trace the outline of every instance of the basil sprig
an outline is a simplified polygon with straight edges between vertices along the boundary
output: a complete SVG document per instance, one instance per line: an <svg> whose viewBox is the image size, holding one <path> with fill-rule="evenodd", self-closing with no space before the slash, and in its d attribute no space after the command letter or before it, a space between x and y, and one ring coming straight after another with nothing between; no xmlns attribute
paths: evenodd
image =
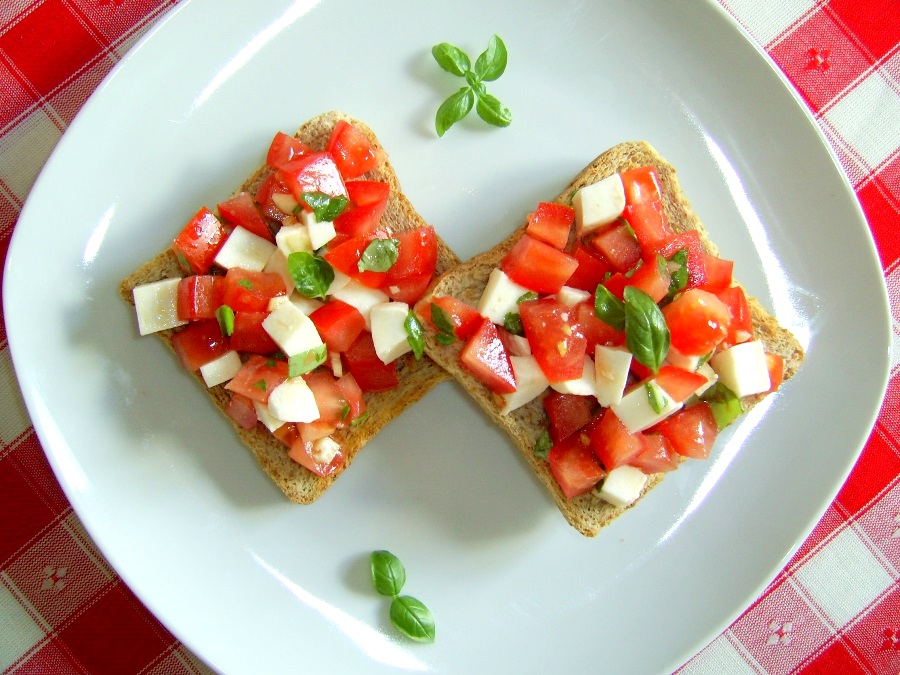
<svg viewBox="0 0 900 675"><path fill-rule="evenodd" d="M322 258L307 252L302 251L290 253L287 260L288 271L293 279L298 292L308 298L318 298L325 299L328 290L335 278L334 271L330 264Z"/></svg>
<svg viewBox="0 0 900 675"><path fill-rule="evenodd" d="M634 286L626 286L624 290L624 302L626 346L636 360L657 373L670 348L670 334L661 310L649 295Z"/></svg>
<svg viewBox="0 0 900 675"><path fill-rule="evenodd" d="M315 216L316 222L333 221L346 209L349 204L349 200L344 196L333 197L325 193L316 191L302 194L302 200L312 209Z"/></svg>
<svg viewBox="0 0 900 675"><path fill-rule="evenodd" d="M289 377L296 377L304 374L310 372L325 362L327 357L327 346L323 344L316 347L288 357Z"/></svg>
<svg viewBox="0 0 900 675"><path fill-rule="evenodd" d="M368 270L378 272L386 272L394 265L399 255L399 240L393 239L382 239L378 238L371 241L365 249L357 265L359 272L363 272Z"/></svg>
<svg viewBox="0 0 900 675"><path fill-rule="evenodd" d="M422 324L413 310L410 310L407 315L404 321L404 326L407 336L407 341L410 345L417 360L421 358L424 352L424 329Z"/></svg>
<svg viewBox="0 0 900 675"><path fill-rule="evenodd" d="M390 609L390 616L392 623L396 629L413 640L424 642L433 642L435 638L435 624L431 611L420 601L412 596L399 595L406 581L406 571L399 559L388 551L382 550L373 552L370 557L370 567L372 583L378 593L392 598Z"/></svg>
<svg viewBox="0 0 900 675"><path fill-rule="evenodd" d="M465 78L467 84L445 100L436 112L435 123L436 131L440 137L454 124L462 119L475 107L476 112L481 119L491 125L501 127L509 126L512 119L510 111L494 96L488 93L484 83L496 80L503 74L507 65L508 55L505 45L499 36L495 35L490 39L487 49L478 56L473 69L469 57L462 49L446 42L435 45L432 49L432 55L442 69L456 76Z"/></svg>

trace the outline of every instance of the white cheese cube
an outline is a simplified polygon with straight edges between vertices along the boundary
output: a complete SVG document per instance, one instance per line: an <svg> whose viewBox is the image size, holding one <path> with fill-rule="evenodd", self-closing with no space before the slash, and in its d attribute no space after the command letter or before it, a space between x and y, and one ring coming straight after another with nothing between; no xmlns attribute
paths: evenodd
<svg viewBox="0 0 900 675"><path fill-rule="evenodd" d="M285 424L285 421L279 419L273 416L270 412L268 406L255 400L254 405L257 415L258 420L264 424L269 431L273 432Z"/></svg>
<svg viewBox="0 0 900 675"><path fill-rule="evenodd" d="M485 289L480 299L477 309L480 314L497 324L502 325L506 314L512 312L518 312L517 300L530 290L514 282L499 268L494 268L491 273Z"/></svg>
<svg viewBox="0 0 900 675"><path fill-rule="evenodd" d="M308 222L306 225L311 245L314 250L318 250L330 242L336 235L336 231L332 221L315 222L314 216L312 222Z"/></svg>
<svg viewBox="0 0 900 675"><path fill-rule="evenodd" d="M507 337L509 355L522 356L530 356L532 352L531 346L526 337L517 335L510 333Z"/></svg>
<svg viewBox="0 0 900 675"><path fill-rule="evenodd" d="M313 442L311 456L316 463L323 465L329 465L341 448L340 444L333 440L329 435Z"/></svg>
<svg viewBox="0 0 900 675"><path fill-rule="evenodd" d="M763 344L757 340L751 340L731 347L714 355L709 362L713 370L717 373L719 380L739 398L750 395L768 391L771 386Z"/></svg>
<svg viewBox="0 0 900 675"><path fill-rule="evenodd" d="M599 489L595 490L595 494L602 499L615 506L626 507L632 504L640 495L647 482L647 476L637 468L627 465L622 465L609 472Z"/></svg>
<svg viewBox="0 0 900 675"><path fill-rule="evenodd" d="M595 379L595 394L601 406L608 407L619 403L622 399L629 375L632 355L626 348L597 345L595 349L594 363Z"/></svg>
<svg viewBox="0 0 900 675"><path fill-rule="evenodd" d="M272 193L272 200L276 207L287 214L292 214L299 204L299 203L291 194L285 193Z"/></svg>
<svg viewBox="0 0 900 675"><path fill-rule="evenodd" d="M673 346L670 346L666 356L666 361L672 365L690 371L696 371L699 366L702 356L694 356L684 355Z"/></svg>
<svg viewBox="0 0 900 675"><path fill-rule="evenodd" d="M682 404L675 401L652 379L647 382L637 385L624 395L619 403L609 407L623 424L629 433L634 433L648 428L670 415L682 407ZM652 407L647 386L654 387L662 405L659 413Z"/></svg>
<svg viewBox="0 0 900 675"><path fill-rule="evenodd" d="M232 379L242 367L242 362L237 352L233 350L229 350L221 356L206 364L200 367L200 373L208 387L212 387Z"/></svg>
<svg viewBox="0 0 900 675"><path fill-rule="evenodd" d="M362 314L366 322L366 328L371 331L371 319L370 314L373 307L379 304L384 303L389 301L389 297L384 293L377 289L370 288L352 279L350 279L343 287L336 290L332 293L333 297L353 306Z"/></svg>
<svg viewBox="0 0 900 675"><path fill-rule="evenodd" d="M695 396L700 396L716 383L718 376L709 364L705 363L697 368L696 372L707 378L707 382L699 387L694 393Z"/></svg>
<svg viewBox="0 0 900 675"><path fill-rule="evenodd" d="M280 249L276 248L272 253L263 270L264 272L277 274L281 277L287 291L290 292L295 288L295 283L293 278L288 269L287 258Z"/></svg>
<svg viewBox="0 0 900 675"><path fill-rule="evenodd" d="M381 361L386 364L390 363L412 349L410 345L404 323L409 312L409 306L402 302L384 302L371 307L370 316L371 332L376 354Z"/></svg>
<svg viewBox="0 0 900 675"><path fill-rule="evenodd" d="M133 294L140 336L163 330L183 325L188 322L180 319L177 314L177 297L180 278L171 278L148 283L134 287Z"/></svg>
<svg viewBox="0 0 900 675"><path fill-rule="evenodd" d="M623 212L626 204L624 188L621 178L617 173L598 182L580 189L574 194L573 203L575 213L576 231L580 237L616 220Z"/></svg>
<svg viewBox="0 0 900 675"><path fill-rule="evenodd" d="M229 235L215 257L215 263L223 268L230 269L236 267L258 272L264 269L275 249L275 245L263 238L249 231L242 227L238 226Z"/></svg>
<svg viewBox="0 0 900 675"><path fill-rule="evenodd" d="M285 354L289 357L318 347L324 344L313 323L306 315L291 302L281 302L265 319L262 324L263 329L268 333Z"/></svg>
<svg viewBox="0 0 900 675"><path fill-rule="evenodd" d="M308 316L314 311L324 305L323 301L313 298L309 298L296 291L289 296L289 301L302 312Z"/></svg>
<svg viewBox="0 0 900 675"><path fill-rule="evenodd" d="M338 291L347 286L352 279L347 275L334 268L334 278L325 295L333 295Z"/></svg>
<svg viewBox="0 0 900 675"><path fill-rule="evenodd" d="M567 286L563 286L556 294L556 299L563 304L570 308L591 298L591 294L587 291Z"/></svg>
<svg viewBox="0 0 900 675"><path fill-rule="evenodd" d="M550 386L555 390L564 394L572 394L584 396L592 396L596 397L597 392L596 385L595 364L589 356L585 356L581 378L560 382L551 383Z"/></svg>
<svg viewBox="0 0 900 675"><path fill-rule="evenodd" d="M275 235L276 244L279 250L286 256L296 252L303 252L312 253L314 248L311 242L310 234L306 225L300 224L293 225L283 225Z"/></svg>
<svg viewBox="0 0 900 675"><path fill-rule="evenodd" d="M268 413L277 419L287 422L311 422L319 419L319 411L312 391L302 377L295 377L286 380L271 391L268 398Z"/></svg>
<svg viewBox="0 0 900 675"><path fill-rule="evenodd" d="M500 411L500 415L506 415L531 401L542 393L548 386L548 380L533 356L510 356L510 359L517 388L515 392L501 395L504 403Z"/></svg>

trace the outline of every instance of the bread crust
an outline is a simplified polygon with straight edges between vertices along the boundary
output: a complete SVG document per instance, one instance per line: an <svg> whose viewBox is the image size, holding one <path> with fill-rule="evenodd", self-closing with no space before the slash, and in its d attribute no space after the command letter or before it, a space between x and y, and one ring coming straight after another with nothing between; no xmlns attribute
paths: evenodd
<svg viewBox="0 0 900 675"><path fill-rule="evenodd" d="M549 491L558 507L569 523L585 536L593 536L628 508L613 506L590 493L568 500L552 475L546 461L534 455L533 449L546 425L541 396L507 415L501 415L494 395L463 368L459 359L462 343L457 341L449 345L440 344L432 330L426 336L426 353L451 374L476 401L489 417L507 433L526 462ZM656 166L665 210L670 225L676 234L696 229L707 253L718 254L705 228L694 212L679 186L675 170L647 142L624 142L606 151L585 167L553 201L568 205L574 191L615 173L647 165ZM493 248L477 256L437 278L428 292L432 295L451 295L476 307L490 275L526 230L524 223L506 239ZM800 344L756 299L748 297L756 336L764 343L766 350L784 357L786 380L794 375L805 357ZM643 492L635 504L660 482L665 474L651 474ZM763 394L744 398L741 402L746 412L763 398Z"/></svg>
<svg viewBox="0 0 900 675"><path fill-rule="evenodd" d="M203 389L230 422L241 440L251 451L263 469L291 501L307 504L320 497L349 466L358 453L382 428L425 395L435 384L448 378L447 373L427 357L417 360L409 353L398 359L398 388L389 391L364 394L368 415L352 428L338 430L333 436L342 446L344 464L330 477L319 477L289 458L286 446L279 441L260 423L248 430L239 426L225 414L230 398L223 384L208 388L197 371L192 374ZM382 164L359 178L387 182L391 187L388 205L381 219L381 225L399 232L428 225L402 192L399 180L388 159ZM341 120L346 120L363 133L377 147L384 150L376 135L366 124L339 111L332 111L317 116L304 124L296 131L295 136L314 150L324 149L334 127ZM119 293L132 306L134 286L162 279L187 276L170 247L143 265L120 283ZM459 259L439 236L436 272L440 274L459 264ZM272 170L263 165L248 178L235 193L246 191L253 193ZM172 350L173 329L155 334Z"/></svg>

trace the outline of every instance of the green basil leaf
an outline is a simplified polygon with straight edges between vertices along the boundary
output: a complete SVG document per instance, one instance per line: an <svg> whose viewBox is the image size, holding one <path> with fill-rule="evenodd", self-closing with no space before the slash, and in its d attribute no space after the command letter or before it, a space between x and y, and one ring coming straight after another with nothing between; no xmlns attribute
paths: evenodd
<svg viewBox="0 0 900 675"><path fill-rule="evenodd" d="M261 379L254 383L253 386L258 389L265 392L267 389L267 383L265 379Z"/></svg>
<svg viewBox="0 0 900 675"><path fill-rule="evenodd" d="M393 599L390 609L390 617L395 628L413 640L423 642L433 642L435 638L435 626L433 617L427 607L417 599L410 596L398 596Z"/></svg>
<svg viewBox="0 0 900 675"><path fill-rule="evenodd" d="M288 361L289 367L288 377L296 377L304 374L310 372L325 362L327 357L327 346L323 344L316 347L296 354L289 357Z"/></svg>
<svg viewBox="0 0 900 675"><path fill-rule="evenodd" d="M718 428L720 432L744 412L739 398L721 382L717 382L705 392L700 399L709 404Z"/></svg>
<svg viewBox="0 0 900 675"><path fill-rule="evenodd" d="M625 278L630 279L643 265L643 259L639 259L635 266L625 272L624 275Z"/></svg>
<svg viewBox="0 0 900 675"><path fill-rule="evenodd" d="M519 297L516 302L517 305L525 302L539 299L540 296L536 292L529 291Z"/></svg>
<svg viewBox="0 0 900 675"><path fill-rule="evenodd" d="M411 347L416 359L421 359L424 352L424 329L422 324L413 310L410 310L404 322L404 326L407 336L407 340Z"/></svg>
<svg viewBox="0 0 900 675"><path fill-rule="evenodd" d="M435 126L438 136L443 136L446 131L454 124L464 118L471 110L475 103L475 94L471 87L467 86L462 88L453 94L444 101L436 112L435 122Z"/></svg>
<svg viewBox="0 0 900 675"><path fill-rule="evenodd" d="M378 272L387 272L397 260L399 253L399 241L395 239L382 239L378 238L371 241L364 251L357 265L358 271L363 272L368 270Z"/></svg>
<svg viewBox="0 0 900 675"><path fill-rule="evenodd" d="M306 297L325 299L328 290L334 279L334 270L328 262L321 258L310 253L301 251L292 253L288 256L287 264L289 272L294 281L297 291Z"/></svg>
<svg viewBox="0 0 900 675"><path fill-rule="evenodd" d="M406 580L406 571L400 560L390 552L385 550L373 551L370 557L370 569L372 582L375 589L379 594L392 597L398 596Z"/></svg>
<svg viewBox="0 0 900 675"><path fill-rule="evenodd" d="M508 56L506 46L499 36L493 35L489 41L487 49L476 59L474 71L479 80L484 81L493 81L499 78L506 69Z"/></svg>
<svg viewBox="0 0 900 675"><path fill-rule="evenodd" d="M216 310L215 314L222 332L226 336L232 336L234 329L234 311L227 305L222 305Z"/></svg>
<svg viewBox="0 0 900 675"><path fill-rule="evenodd" d="M616 330L621 331L625 329L625 307L624 302L611 293L603 284L597 286L594 299L594 307L595 315L600 319Z"/></svg>
<svg viewBox="0 0 900 675"><path fill-rule="evenodd" d="M445 345L450 345L456 341L456 337L452 334L443 333L439 333L434 337L440 344Z"/></svg>
<svg viewBox="0 0 900 675"><path fill-rule="evenodd" d="M440 67L444 70L458 76L464 76L471 68L470 59L464 51L457 47L447 42L443 42L432 47L432 55Z"/></svg>
<svg viewBox="0 0 900 675"><path fill-rule="evenodd" d="M354 427L361 423L369 416L369 412L366 411L351 421L350 426Z"/></svg>
<svg viewBox="0 0 900 675"><path fill-rule="evenodd" d="M524 329L521 316L518 312L508 312L504 318L503 325L506 330L515 335L520 336L524 334Z"/></svg>
<svg viewBox="0 0 900 675"><path fill-rule="evenodd" d="M667 300L671 300L678 292L685 288L688 282L688 278L687 261L688 253L686 249L680 249L671 257L669 261L678 265L678 268L672 271L669 289L666 298Z"/></svg>
<svg viewBox="0 0 900 675"><path fill-rule="evenodd" d="M670 334L661 311L651 297L634 286L626 286L624 290L626 346L636 360L657 373L669 349L670 343Z"/></svg>
<svg viewBox="0 0 900 675"><path fill-rule="evenodd" d="M345 420L350 413L351 412L351 408L349 404L345 403L344 403L341 410L341 420Z"/></svg>
<svg viewBox="0 0 900 675"><path fill-rule="evenodd" d="M333 221L349 206L349 200L344 196L333 197L323 192L308 192L302 194L303 201L312 209L315 216L316 222Z"/></svg>
<svg viewBox="0 0 900 675"><path fill-rule="evenodd" d="M242 279L237 282L237 286L238 285L249 290L252 290L253 286L252 282L250 280L246 279Z"/></svg>
<svg viewBox="0 0 900 675"><path fill-rule="evenodd" d="M494 96L485 92L477 95L476 111L479 117L484 121L494 126L501 127L509 126L512 120L511 112Z"/></svg>
<svg viewBox="0 0 900 675"><path fill-rule="evenodd" d="M552 442L548 430L544 429L535 444L533 451L535 456L547 460L549 452L552 446Z"/></svg>
<svg viewBox="0 0 900 675"><path fill-rule="evenodd" d="M649 381L644 384L648 397L648 400L651 407L656 414L661 414L665 408L666 404L666 399L662 394L658 385Z"/></svg>
<svg viewBox="0 0 900 675"><path fill-rule="evenodd" d="M435 303L431 303L431 318L432 322L441 333L449 336L455 339L455 333L454 326L447 313Z"/></svg>

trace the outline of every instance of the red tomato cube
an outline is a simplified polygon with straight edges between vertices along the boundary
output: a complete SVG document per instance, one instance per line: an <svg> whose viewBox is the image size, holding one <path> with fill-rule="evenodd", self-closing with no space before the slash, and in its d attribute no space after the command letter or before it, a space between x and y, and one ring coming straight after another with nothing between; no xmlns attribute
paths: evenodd
<svg viewBox="0 0 900 675"><path fill-rule="evenodd" d="M592 449L595 455L605 469L609 471L623 465L629 464L646 448L646 441L642 433L629 434L626 428L611 409L607 409L603 412L599 423L594 426L589 435Z"/></svg>
<svg viewBox="0 0 900 675"><path fill-rule="evenodd" d="M347 371L351 373L363 392L370 392L390 390L396 388L398 384L397 367L397 360L385 365L377 356L370 331L363 331L342 355L342 359Z"/></svg>
<svg viewBox="0 0 900 675"><path fill-rule="evenodd" d="M544 294L557 293L576 269L578 265L577 261L571 256L551 246L528 235L524 234L502 260L500 266L511 280L533 291Z"/></svg>
<svg viewBox="0 0 900 675"><path fill-rule="evenodd" d="M648 475L655 473L672 471L678 468L679 458L666 437L658 433L644 434L646 445L645 449L634 458L630 464Z"/></svg>
<svg viewBox="0 0 900 675"><path fill-rule="evenodd" d="M533 354L544 374L551 383L567 381L580 378L583 372L587 343L587 339L578 329L574 311L553 298L544 298L539 300L520 303L519 308L524 332L531 346Z"/></svg>
<svg viewBox="0 0 900 675"><path fill-rule="evenodd" d="M682 456L698 459L706 459L718 435L718 428L710 406L706 402L701 402L682 409L664 420L657 425L657 429L669 442L675 452Z"/></svg>
<svg viewBox="0 0 900 675"><path fill-rule="evenodd" d="M561 250L566 247L575 216L575 211L573 207L555 203L541 202L529 217L526 229L527 234L557 249Z"/></svg>
<svg viewBox="0 0 900 675"><path fill-rule="evenodd" d="M593 417L594 403L589 397L570 394L565 394L551 390L542 402L548 417L550 438L555 442L561 441L570 435L582 429Z"/></svg>
<svg viewBox="0 0 900 675"><path fill-rule="evenodd" d="M199 320L191 323L172 335L172 345L175 352L185 369L193 371L221 356L229 350L229 341L222 333L217 320Z"/></svg>
<svg viewBox="0 0 900 675"><path fill-rule="evenodd" d="M303 193L320 192L332 197L347 196L347 192L341 175L331 155L326 152L320 152L295 159L282 166L277 172L277 178L286 186L297 201L303 203Z"/></svg>
<svg viewBox="0 0 900 675"><path fill-rule="evenodd" d="M233 226L240 226L257 235L273 243L275 239L265 219L260 212L252 196L247 192L242 192L218 204L217 208L221 216Z"/></svg>
<svg viewBox="0 0 900 675"><path fill-rule="evenodd" d="M286 360L282 359L267 358L260 355L254 355L249 357L235 376L224 386L228 390L244 396L254 401L265 404L271 391L288 379L288 364Z"/></svg>
<svg viewBox="0 0 900 675"><path fill-rule="evenodd" d="M227 233L225 229L216 217L208 208L202 207L191 219L174 240L173 248L181 263L190 271L196 274L205 274L211 269L216 255L227 237Z"/></svg>
<svg viewBox="0 0 900 675"><path fill-rule="evenodd" d="M278 273L256 272L235 267L228 270L225 276L225 282L222 302L236 312L241 311L254 312L267 311L270 301L275 297L286 295L286 290L283 279Z"/></svg>
<svg viewBox="0 0 900 675"><path fill-rule="evenodd" d="M313 153L312 149L295 137L289 135L279 131L275 135L271 143L267 153L266 164L273 169L279 169L293 160Z"/></svg>
<svg viewBox="0 0 900 675"><path fill-rule="evenodd" d="M690 356L703 356L710 352L723 341L728 334L731 315L727 306L714 295L699 289L691 289L679 295L668 305L662 311L671 336L671 343L681 353Z"/></svg>
<svg viewBox="0 0 900 675"><path fill-rule="evenodd" d="M611 225L590 239L590 243L612 266L617 271L623 273L634 267L640 259L642 251L639 243L626 224L620 221Z"/></svg>
<svg viewBox="0 0 900 675"><path fill-rule="evenodd" d="M462 363L473 375L478 380L492 391L501 394L516 392L516 383L509 356L499 336L496 326L488 318L483 318L475 331L467 341L460 354L460 359Z"/></svg>
<svg viewBox="0 0 900 675"><path fill-rule="evenodd" d="M337 299L332 299L309 315L323 341L331 352L345 352L366 327L365 318L355 307Z"/></svg>
<svg viewBox="0 0 900 675"><path fill-rule="evenodd" d="M231 348L239 352L265 355L274 353L278 351L278 346L262 325L268 315L267 311L252 312L240 311L234 313L234 326L230 341Z"/></svg>
<svg viewBox="0 0 900 675"><path fill-rule="evenodd" d="M342 176L347 179L355 178L373 169L385 160L385 152L371 143L363 132L344 120L340 120L335 126L325 149L333 156Z"/></svg>
<svg viewBox="0 0 900 675"><path fill-rule="evenodd" d="M216 318L216 310L223 304L224 290L224 277L212 275L193 275L183 278L179 283L177 297L177 314L179 319L190 321Z"/></svg>
<svg viewBox="0 0 900 675"><path fill-rule="evenodd" d="M548 454L548 461L551 472L568 500L591 491L606 474L602 467L598 464L589 446L584 443L580 434L574 433L552 446Z"/></svg>
<svg viewBox="0 0 900 675"><path fill-rule="evenodd" d="M670 365L661 367L655 378L657 384L677 402L681 403L691 396L702 386L707 383L707 378L701 374Z"/></svg>

